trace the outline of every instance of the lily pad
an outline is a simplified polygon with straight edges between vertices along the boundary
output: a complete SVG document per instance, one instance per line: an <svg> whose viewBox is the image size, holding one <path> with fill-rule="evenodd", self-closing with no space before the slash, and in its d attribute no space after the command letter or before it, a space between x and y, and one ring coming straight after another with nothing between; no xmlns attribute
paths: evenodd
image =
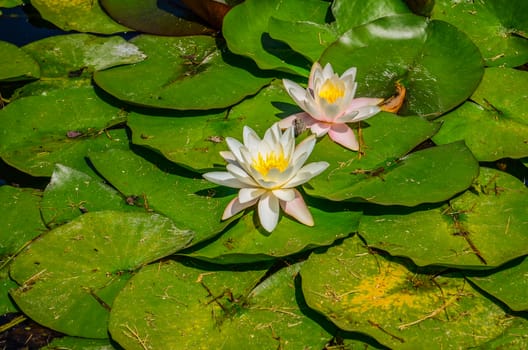
<svg viewBox="0 0 528 350"><path fill-rule="evenodd" d="M528 61L528 3L523 0L503 0L469 1L436 0L432 14L433 18L444 20L453 24L464 31L478 46L483 55L487 66L504 66L513 67L521 65Z"/></svg>
<svg viewBox="0 0 528 350"><path fill-rule="evenodd" d="M522 158L528 156L528 95L525 90L528 83L528 72L505 68L486 68L483 80L469 101L440 119L443 123L439 132L433 136L433 141L439 144L447 143L463 139L479 161L492 161L504 158ZM503 88L508 85L508 89Z"/></svg>
<svg viewBox="0 0 528 350"><path fill-rule="evenodd" d="M330 245L338 239L346 237L357 229L361 212L329 202L305 198L315 222L313 227L306 226L286 216L281 217L278 224L273 233L269 234L260 227L257 212L253 210L245 215L234 225L229 227L217 240L190 254L190 256L204 260L222 264L233 264L254 262L288 256L309 249Z"/></svg>
<svg viewBox="0 0 528 350"><path fill-rule="evenodd" d="M238 102L247 96L253 94L270 82L271 78L263 76L250 61L234 55L226 50L221 41L208 36L165 37L142 35L129 40L150 58L145 61L134 65L124 66L94 73L95 82L102 88L119 99L139 105L176 109L195 109L202 110L227 107Z"/></svg>
<svg viewBox="0 0 528 350"><path fill-rule="evenodd" d="M428 122L419 117L399 117L392 114L382 112L362 123L357 133L363 141L359 153L349 151L332 142L327 135L318 142L310 159L314 161L326 161L331 164L327 170L304 186L308 194L336 201L348 200L365 201L382 204L395 204L413 206L421 203L442 201L467 188L478 173L478 165L471 153L462 143L454 143L440 148L436 147L423 150L406 155L411 150L434 134L438 128L438 124Z"/></svg>
<svg viewBox="0 0 528 350"><path fill-rule="evenodd" d="M9 255L13 255L29 241L46 231L46 229L40 215L40 202L42 194L39 190L18 188L7 186L0 186L0 211L2 214L2 223L0 226L0 269L8 263Z"/></svg>
<svg viewBox="0 0 528 350"><path fill-rule="evenodd" d="M9 291L13 288L17 287L17 285L14 281L9 278L8 273L8 268L0 268L0 314L3 315L9 313L19 312L19 310L13 302L9 296Z"/></svg>
<svg viewBox="0 0 528 350"><path fill-rule="evenodd" d="M18 255L11 265L11 276L18 284L20 288L12 290L11 295L23 312L37 322L52 329L71 335L92 338L107 338L107 322L110 308L115 297L135 270L148 263L184 248L192 238L192 234L176 226L167 218L156 214L134 213L126 213L114 211L102 211L86 214L67 224L60 226L49 232Z"/></svg>
<svg viewBox="0 0 528 350"><path fill-rule="evenodd" d="M113 21L104 11L99 5L99 1L87 0L64 1L46 0L32 0L31 3L39 12L43 18L65 31L75 30L81 32L88 32L104 34L109 34L130 31L130 28L125 27Z"/></svg>
<svg viewBox="0 0 528 350"><path fill-rule="evenodd" d="M225 207L233 197L233 191L225 188L212 188L210 183L194 174L186 174L183 169L153 154L147 154L151 162L130 151L115 149L102 153L95 153L90 155L90 159L99 173L114 187L132 202L149 210L153 210L172 219L179 227L193 231L195 235L193 244L212 237L222 231L232 220L222 222L220 219Z"/></svg>
<svg viewBox="0 0 528 350"><path fill-rule="evenodd" d="M365 213L360 222L359 232L365 239L369 246L384 250L393 255L411 258L417 265L438 265L462 268L487 268L496 267L515 258L528 254L528 245L527 226L528 210L525 204L528 193L528 189L517 179L510 175L492 169L482 168L480 176L470 189L444 205L411 209L376 210Z"/></svg>
<svg viewBox="0 0 528 350"><path fill-rule="evenodd" d="M356 237L345 240L343 244L331 248L323 254L312 254L301 268L302 290L308 305L324 315L341 329L369 334L383 344L393 349L418 349L449 348L454 344L462 348L476 347L500 335L512 323L512 319L499 307L473 289L461 276L454 275L425 274L420 271L413 271L396 261L387 260L381 256L370 253Z"/></svg>
<svg viewBox="0 0 528 350"><path fill-rule="evenodd" d="M510 264L499 270L492 273L472 276L468 276L468 279L480 288L506 304L512 311L528 311L528 301L526 298L526 292L528 288L528 258L525 257L515 264Z"/></svg>
<svg viewBox="0 0 528 350"><path fill-rule="evenodd" d="M0 56L0 81L13 81L37 79L40 77L40 68L37 62L32 57L16 46L8 42L0 41L0 52L3 52Z"/></svg>
<svg viewBox="0 0 528 350"><path fill-rule="evenodd" d="M87 79L91 79L91 74L83 74L116 66L136 63L145 60L146 55L138 49L138 47L117 36L105 37L100 37L89 34L80 33L78 34L69 34L50 37L33 42L23 47L24 51L30 54L38 62L41 67L41 76L49 78L60 78L71 79L81 77Z"/></svg>
<svg viewBox="0 0 528 350"><path fill-rule="evenodd" d="M138 31L151 34L173 36L199 35L210 34L215 31L197 22L196 15L193 21L177 16L164 8L174 4L167 0L162 1L156 0L136 0L132 1L112 0L100 0L100 4L110 16L119 23ZM189 17L189 13L183 12L184 17Z"/></svg>
<svg viewBox="0 0 528 350"><path fill-rule="evenodd" d="M109 327L113 339L126 349L164 348L169 344L178 344L178 347L188 349L239 349L243 348L256 349L321 349L332 336L304 314L304 310L298 306L294 280L299 268L298 264L282 269L252 289L263 275L265 271L213 271L195 266L186 266L180 263L172 262L160 265L146 267L132 279L116 299L111 315Z"/></svg>
<svg viewBox="0 0 528 350"><path fill-rule="evenodd" d="M23 1L21 0L0 0L0 7L10 8L18 6L23 4ZM1 11L0 13L1 15Z"/></svg>
<svg viewBox="0 0 528 350"><path fill-rule="evenodd" d="M34 176L50 176L57 162L85 172L92 172L85 160L88 150L93 151L119 145L126 146L128 141L123 130L104 131L109 127L122 123L126 117L120 109L107 103L99 97L93 87L87 86L76 88L53 90L45 95L25 97L14 101L0 111L3 127L0 133L0 155L6 163Z"/></svg>
<svg viewBox="0 0 528 350"><path fill-rule="evenodd" d="M329 6L328 2L317 0L292 0L288 1L274 0L265 1L255 0L247 0L236 6L228 12L224 19L223 26L223 34L226 39L229 48L232 52L249 57L256 62L261 69L272 69L307 76L310 69L311 63L280 41L272 39L269 33L268 22L272 16L280 20L314 22L320 24L326 23L326 14Z"/></svg>
<svg viewBox="0 0 528 350"><path fill-rule="evenodd" d="M285 109L292 107L291 100L278 81L262 89L256 96L247 99L227 111L187 112L178 113L157 111L134 111L129 114L127 123L132 131L132 143L147 146L156 150L163 154L166 158L183 166L197 171L204 172L213 168L223 167L225 162L218 152L228 150L224 139L229 136L241 140L243 125L250 125L259 135L263 135L266 129L279 119L275 115L283 115Z"/></svg>
<svg viewBox="0 0 528 350"><path fill-rule="evenodd" d="M112 343L109 339L89 339L74 337L67 337L55 338L49 343L50 344L40 349L43 350L59 350L63 349L72 350L112 350L117 349Z"/></svg>
<svg viewBox="0 0 528 350"><path fill-rule="evenodd" d="M501 335L494 339L481 345L479 349L488 350L506 349L517 350L525 350L528 346L528 338L524 335L528 334L528 321L526 318L514 317L508 327Z"/></svg>
<svg viewBox="0 0 528 350"><path fill-rule="evenodd" d="M343 72L351 66L357 66L358 96L367 96L388 97L394 93L394 85L399 81L407 90L405 103L399 113L405 115L419 115L434 118L452 109L468 98L478 86L483 73L483 62L479 50L464 33L446 22L435 20L431 21L425 18L411 14L404 14L380 18L372 22L352 29L343 35L323 53L321 59L323 63L330 62L337 72Z"/></svg>
<svg viewBox="0 0 528 350"><path fill-rule="evenodd" d="M59 225L72 220L81 215L88 212L107 210L114 210L125 211L137 208L125 202L125 198L118 193L115 189L105 184L99 179L64 165L56 164L52 177L44 192L41 204L41 208L42 218L48 227Z"/></svg>

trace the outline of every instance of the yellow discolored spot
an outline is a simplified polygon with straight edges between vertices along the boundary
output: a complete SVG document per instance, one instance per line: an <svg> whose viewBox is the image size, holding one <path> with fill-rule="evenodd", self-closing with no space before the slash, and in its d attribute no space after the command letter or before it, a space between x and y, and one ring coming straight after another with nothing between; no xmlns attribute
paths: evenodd
<svg viewBox="0 0 528 350"><path fill-rule="evenodd" d="M319 97L323 98L329 103L333 104L336 100L344 96L345 92L345 84L341 80L337 80L327 79L323 84L319 92Z"/></svg>
<svg viewBox="0 0 528 350"><path fill-rule="evenodd" d="M271 152L263 155L259 152L257 157L253 159L252 166L257 171L265 177L272 169L276 169L282 172L288 168L289 162L285 157L282 151L279 153Z"/></svg>

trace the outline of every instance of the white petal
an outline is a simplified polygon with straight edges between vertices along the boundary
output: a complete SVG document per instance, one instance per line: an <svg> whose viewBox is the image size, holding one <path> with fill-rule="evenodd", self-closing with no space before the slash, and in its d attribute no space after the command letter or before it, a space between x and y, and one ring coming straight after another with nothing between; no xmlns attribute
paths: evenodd
<svg viewBox="0 0 528 350"><path fill-rule="evenodd" d="M377 106L366 106L361 108L358 111L358 115L354 118L354 122L358 122L359 121L364 120L373 116L382 110Z"/></svg>
<svg viewBox="0 0 528 350"><path fill-rule="evenodd" d="M261 197L258 203L258 213L261 225L266 231L271 232L274 230L278 222L280 209L279 206L279 200L270 192Z"/></svg>
<svg viewBox="0 0 528 350"><path fill-rule="evenodd" d="M322 73L323 76L325 80L328 79L332 78L334 75L334 71L331 64L329 63L327 63L324 67Z"/></svg>
<svg viewBox="0 0 528 350"><path fill-rule="evenodd" d="M232 152L228 151L219 151L220 154L224 159L226 161L229 163L237 163L238 161Z"/></svg>
<svg viewBox="0 0 528 350"><path fill-rule="evenodd" d="M299 105L306 99L306 96L308 92L306 90L296 83L292 81L287 79L283 79L283 84L287 92L294 101Z"/></svg>
<svg viewBox="0 0 528 350"><path fill-rule="evenodd" d="M240 149L245 146L237 140L233 138L227 136L225 140L228 147L232 153L235 158L240 162L241 160Z"/></svg>
<svg viewBox="0 0 528 350"><path fill-rule="evenodd" d="M249 149L251 153L255 148L257 148L261 141L261 140L254 130L247 126L244 126L243 131L243 138L244 144L248 150Z"/></svg>
<svg viewBox="0 0 528 350"><path fill-rule="evenodd" d="M301 142L297 146L294 153L292 162L292 166L297 169L300 169L313 150L316 142L315 135L311 135Z"/></svg>
<svg viewBox="0 0 528 350"><path fill-rule="evenodd" d="M307 182L327 169L330 164L324 161L320 162L316 162L310 163L301 168L297 173L288 183L284 184L284 187L291 188L298 186Z"/></svg>
<svg viewBox="0 0 528 350"><path fill-rule="evenodd" d="M309 76L308 87L310 89L314 89L315 79L316 78L318 78L322 76L322 68L319 62L315 62L312 66L311 71Z"/></svg>
<svg viewBox="0 0 528 350"><path fill-rule="evenodd" d="M243 169L234 164L229 164L225 167L231 175L239 181L239 182L244 184L245 185L241 187L237 187L235 188L249 187L247 186L254 187L258 187L257 184L249 174Z"/></svg>
<svg viewBox="0 0 528 350"><path fill-rule="evenodd" d="M253 201L257 199L267 191L261 188L241 188L239 192L238 198L240 203L246 203L250 201Z"/></svg>
<svg viewBox="0 0 528 350"><path fill-rule="evenodd" d="M289 201L293 200L295 197L295 193L293 189L277 189L272 191L273 195L275 195L279 200L288 202Z"/></svg>
<svg viewBox="0 0 528 350"><path fill-rule="evenodd" d="M297 220L302 223L308 226L313 226L314 222L313 218L304 201L301 194L296 190L294 190L295 194L295 199L287 202L281 201L280 204L285 213L289 215Z"/></svg>
<svg viewBox="0 0 528 350"><path fill-rule="evenodd" d="M317 138L324 136L329 130L331 126L332 125L327 123L321 122L316 122L318 123L314 123L310 128L313 134L314 133Z"/></svg>
<svg viewBox="0 0 528 350"><path fill-rule="evenodd" d="M258 199L256 199L253 201L248 202L244 203L240 203L239 199L240 198L236 197L227 205L224 211L222 218L222 220L225 220L229 218L243 210L255 204Z"/></svg>
<svg viewBox="0 0 528 350"><path fill-rule="evenodd" d="M202 175L205 179L216 184L225 186L233 188L240 188L247 187L247 184L245 182L241 181L230 173L228 172L210 172Z"/></svg>
<svg viewBox="0 0 528 350"><path fill-rule="evenodd" d="M348 78L352 80L353 81L355 81L355 77L357 72L357 68L356 67L352 67L348 69L341 75L341 79Z"/></svg>

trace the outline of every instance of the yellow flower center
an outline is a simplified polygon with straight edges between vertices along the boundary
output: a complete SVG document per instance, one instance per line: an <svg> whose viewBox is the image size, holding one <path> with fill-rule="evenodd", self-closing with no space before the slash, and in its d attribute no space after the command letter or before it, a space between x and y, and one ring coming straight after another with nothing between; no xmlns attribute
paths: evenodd
<svg viewBox="0 0 528 350"><path fill-rule="evenodd" d="M277 169L282 173L287 168L289 164L288 160L284 157L284 153L281 151L279 154L272 152L266 154L263 156L259 151L257 158L253 158L252 167L265 177L271 169Z"/></svg>
<svg viewBox="0 0 528 350"><path fill-rule="evenodd" d="M320 88L319 93L319 97L323 98L329 103L333 104L336 100L344 96L345 92L345 84L340 80L335 80L327 79Z"/></svg>

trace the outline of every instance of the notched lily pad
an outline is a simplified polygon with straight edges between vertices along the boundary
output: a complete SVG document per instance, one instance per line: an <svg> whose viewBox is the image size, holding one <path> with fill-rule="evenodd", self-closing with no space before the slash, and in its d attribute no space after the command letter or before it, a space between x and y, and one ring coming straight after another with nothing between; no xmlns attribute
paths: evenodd
<svg viewBox="0 0 528 350"><path fill-rule="evenodd" d="M492 161L504 158L522 158L528 156L528 95L525 90L528 85L528 72L506 68L487 68L481 83L469 101L441 118L442 128L433 138L434 142L441 144L463 139L479 161ZM507 90L503 86L508 86Z"/></svg>
<svg viewBox="0 0 528 350"><path fill-rule="evenodd" d="M116 147L127 146L128 141L124 130L106 130L123 122L126 116L120 109L107 103L99 97L91 86L84 86L79 88L71 88L51 91L45 95L25 97L14 101L0 111L0 117L3 123L3 129L0 133L0 156L9 164L21 170L34 176L51 176L56 162L90 173L91 171L85 160L88 150L104 149L112 145Z"/></svg>
<svg viewBox="0 0 528 350"><path fill-rule="evenodd" d="M341 329L369 334L383 344L393 349L412 349L447 348L455 344L461 348L477 347L481 344L498 336L512 323L513 318L506 314L502 309L480 294L459 275L442 275L435 272L428 274L421 271L413 271L395 261L391 261L369 252L358 238L351 238L321 254L312 254L306 263L301 267L302 289L308 305L324 315Z"/></svg>
<svg viewBox="0 0 528 350"><path fill-rule="evenodd" d="M114 298L134 271L146 264L160 258L171 254L187 246L192 238L191 233L176 226L167 218L156 214L134 213L126 213L114 211L103 211L86 214L67 224L57 227L32 244L17 256L11 266L10 275L20 287L11 291L11 295L23 312L37 322L55 330L71 335L92 338L106 338L109 313Z"/></svg>
<svg viewBox="0 0 528 350"><path fill-rule="evenodd" d="M481 55L477 47L464 33L448 23L437 20L431 21L425 18L411 14L403 14L382 18L354 28L345 33L322 54L321 61L331 63L337 72L343 72L351 66L357 66L358 96L389 97L394 93L394 86L399 81L407 90L406 100L399 113L405 115L419 115L431 118L437 117L457 106L469 97L477 87L483 73L483 63Z"/></svg>
<svg viewBox="0 0 528 350"><path fill-rule="evenodd" d="M0 41L0 52L3 52L0 56L0 81L13 81L39 79L40 75L40 68L37 62L32 57L16 46L8 42Z"/></svg>
<svg viewBox="0 0 528 350"><path fill-rule="evenodd" d="M52 0L32 0L31 3L39 12L41 16L61 29L65 31L75 30L81 32L88 32L104 34L109 34L130 31L130 29L115 22L109 17L99 5L99 1L89 0L60 1Z"/></svg>
<svg viewBox="0 0 528 350"><path fill-rule="evenodd" d="M528 2L521 0L462 1L436 0L432 14L433 18L441 19L451 23L461 29L476 43L483 55L487 66L504 66L513 67L521 65L528 61Z"/></svg>
<svg viewBox="0 0 528 350"><path fill-rule="evenodd" d="M438 265L462 268L487 268L496 267L512 259L528 254L527 218L528 210L525 204L528 190L522 182L510 175L491 169L481 168L479 177L468 191L453 199L447 204L406 210L396 209L389 211L385 209L365 213L360 223L359 232L365 239L369 246L381 249L393 255L407 257L419 265Z"/></svg>
<svg viewBox="0 0 528 350"><path fill-rule="evenodd" d="M171 218L180 227L190 230L195 233L193 244L212 237L222 231L232 220L221 222L221 218L224 208L233 197L233 193L230 189L220 188L212 188L210 183L203 179L197 174L185 173L184 169L173 164L152 153L147 153L149 161L128 150L112 149L102 153L95 153L90 155L90 159L99 173L128 200L131 204L143 207L148 210L152 210Z"/></svg>
<svg viewBox="0 0 528 350"><path fill-rule="evenodd" d="M164 348L169 344L175 344L184 349L239 349L243 348L256 349L300 349L305 348L322 349L331 336L313 320L305 316L303 309L298 305L294 280L299 268L298 264L282 269L252 289L263 276L266 271L228 271L204 269L199 266L171 262L165 264L146 267L132 279L116 299L111 315L109 327L113 339L126 349L135 350L143 350L147 347L152 348Z"/></svg>
<svg viewBox="0 0 528 350"><path fill-rule="evenodd" d="M250 61L234 55L226 50L221 41L208 36L166 37L142 35L129 40L150 58L146 61L133 65L113 68L95 73L94 78L96 83L107 92L122 100L143 106L177 109L193 109L202 110L227 107L256 92L271 81L255 68Z"/></svg>
<svg viewBox="0 0 528 350"><path fill-rule="evenodd" d="M100 179L61 164L56 164L52 177L44 192L41 204L42 217L48 227L60 225L88 212L107 210L116 210L123 211L130 210L137 207L128 204L125 200L116 190L105 184Z"/></svg>

